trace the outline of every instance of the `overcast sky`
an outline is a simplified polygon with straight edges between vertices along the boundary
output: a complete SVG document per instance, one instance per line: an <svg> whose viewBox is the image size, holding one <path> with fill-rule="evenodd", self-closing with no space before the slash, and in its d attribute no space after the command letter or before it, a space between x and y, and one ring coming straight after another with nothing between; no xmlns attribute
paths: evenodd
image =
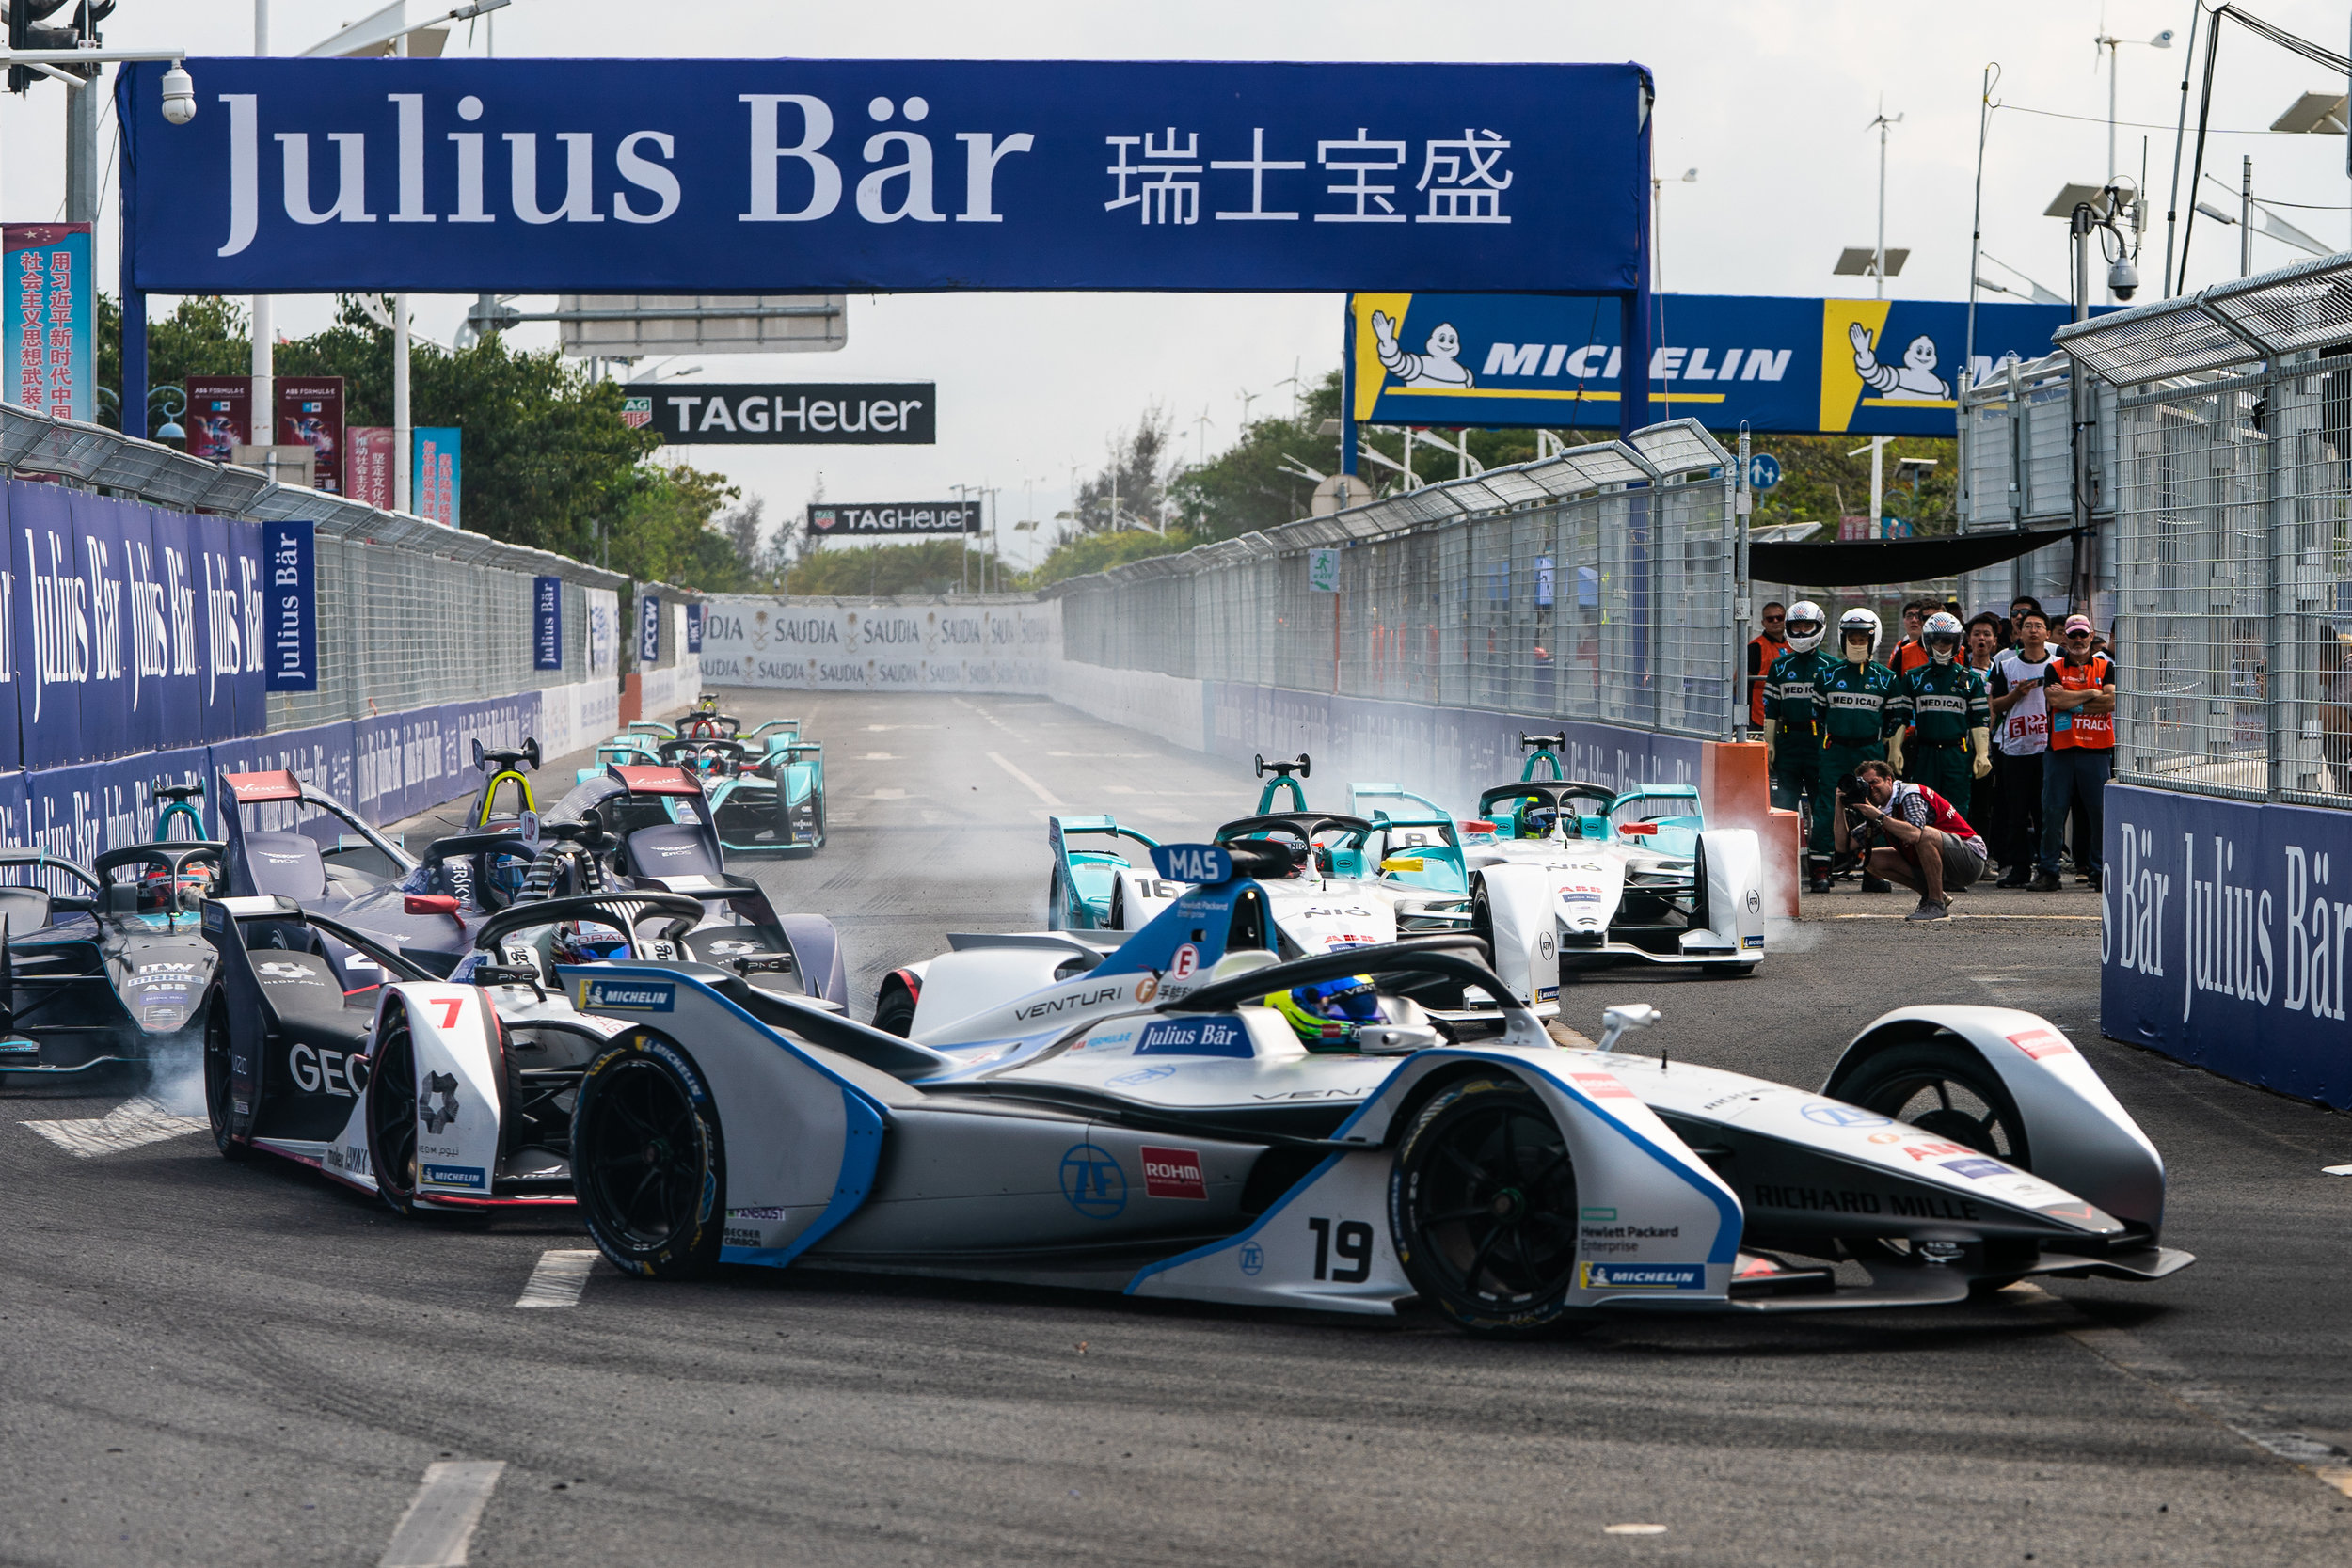
<svg viewBox="0 0 2352 1568"><path fill-rule="evenodd" d="M1876 214L1878 104L1903 116L1889 149L1887 244L1912 249L1896 298L1964 298L1981 70L2002 67L1984 172L1984 248L2055 290L2066 288L2063 223L2040 214L2063 182L2105 178L2108 82L2092 40L2103 28L2131 40L2175 29L2171 50L2122 49L2120 162L2136 173L2145 136L2154 216L2142 270L2155 277L2190 3L1994 1L1934 8L1801 0L1779 4L1402 4L1392 0L1133 0L1115 6L1035 0L890 0L851 8L721 0L516 0L494 18L497 55L1640 61L1657 79L1656 168L1667 177L1661 234L1665 287L1677 292L1799 295L1865 293L1829 272L1840 246L1871 244ZM999 486L1005 524L1067 507L1072 471L1100 465L1107 439L1152 402L1171 411L1189 456L1205 411L1209 450L1232 439L1249 392L1255 417L1288 404L1295 367L1309 381L1337 362L1343 322L1338 295L855 295L846 350L827 356L697 356L707 380L936 380L940 388L939 445L924 449L706 448L699 454L781 515L798 515L819 476L833 499L928 499L959 483ZM2332 247L2352 244L2343 138L2261 134L2299 93L2345 84L2225 23L2207 163L2234 191L2241 156L2253 156L2256 194L2322 209L2295 214L2296 225ZM62 215L62 87L46 84L0 103L7 214L18 222ZM104 29L113 47L184 46L197 55L251 52L250 8L241 0L125 0ZM374 8L367 0L274 0L271 52L291 55ZM2342 52L2344 8L2300 0L2252 0L2249 10ZM2201 222L2189 285L2235 275L2236 232ZM298 336L329 320L332 299L304 296L278 306L279 330ZM469 301L418 297L418 330L447 342ZM448 53L483 55L492 42L482 24L453 32ZM100 274L113 288L115 202L108 190ZM2300 254L2257 237L2257 271ZM410 0L415 18L445 8L450 0ZM516 334L520 342L552 341L542 326Z"/></svg>

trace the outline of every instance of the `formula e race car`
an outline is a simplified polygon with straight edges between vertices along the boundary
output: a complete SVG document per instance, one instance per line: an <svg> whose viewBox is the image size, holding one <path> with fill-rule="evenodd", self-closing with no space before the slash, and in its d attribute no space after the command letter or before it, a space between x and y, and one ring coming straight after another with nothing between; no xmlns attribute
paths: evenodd
<svg viewBox="0 0 2352 1568"><path fill-rule="evenodd" d="M914 1042L787 998L746 1007L720 972L688 964L618 964L564 973L588 1012L627 1025L583 1069L570 1142L581 1216L608 1260L649 1278L690 1276L718 1263L812 1266L1118 1290L1133 1294L1386 1314L1414 1296L1473 1333L1514 1338L1590 1325L1602 1311L1779 1310L1961 1303L1975 1290L2036 1275L2159 1278L2192 1259L2159 1243L2165 1177L2156 1151L2063 1035L2033 1014L1974 1006L1900 1008L1872 1022L1817 1092L1613 1049L1654 1010L1614 1007L1600 1050L1563 1049L1527 1008L1506 999L1490 1031L1452 1037L1410 994L1432 984L1506 992L1463 932L1283 961L1268 949L1262 884L1238 877L1261 852L1174 845L1160 869L1195 884L1117 952L1099 956L1075 933L1055 938L1064 960L1099 957L1081 983L1119 994L1119 1006L1036 1019L1019 1039ZM1368 975L1377 1013L1313 1049L1267 999ZM1187 946L1203 961L1181 998L1147 989Z"/></svg>
<svg viewBox="0 0 2352 1568"><path fill-rule="evenodd" d="M537 803L526 769L534 773L541 766L541 750L536 738L526 737L518 750L487 749L477 736L472 741L473 765L484 780L465 820L472 831L518 827L526 816L536 811Z"/></svg>
<svg viewBox="0 0 2352 1568"><path fill-rule="evenodd" d="M1266 878L1264 891L1280 951L1291 957L1393 940L1402 925L1445 926L1460 897L1376 879L1370 873L1379 857L1365 852L1375 825L1364 817L1311 810L1298 780L1310 775L1310 756L1278 761L1257 758L1257 772L1268 778L1252 816L1226 823L1216 831L1216 843L1277 848L1288 859ZM1157 841L1107 816L1055 817L1047 823L1054 867L1049 892L1049 925L1054 930L1136 930L1183 892L1184 884L1153 874L1148 860ZM1122 839L1145 852L1134 859L1118 847ZM1108 840L1103 847L1075 847L1073 840Z"/></svg>
<svg viewBox="0 0 2352 1568"><path fill-rule="evenodd" d="M714 698L708 698L668 735L670 726L642 721L597 748L594 767L578 769L577 781L584 784L610 766L654 764L681 767L700 782L709 799L715 829L726 852L783 859L807 858L825 843L822 745L800 738L798 719L770 720L745 733L739 719L717 711Z"/></svg>
<svg viewBox="0 0 2352 1568"><path fill-rule="evenodd" d="M374 936L277 895L216 899L203 906L203 936L217 954L224 984L205 1016L204 1073L208 1115L217 1148L232 1161L257 1149L304 1163L342 1182L378 1194L401 1212L570 1203L569 1108L582 1065L625 1025L579 1011L545 988L552 958L676 956L678 939L703 917L699 900L669 893L628 893L514 906L481 924L464 984L437 978ZM349 990L330 949L365 956L376 979Z"/></svg>
<svg viewBox="0 0 2352 1568"><path fill-rule="evenodd" d="M1753 831L1706 829L1695 789L1686 785L1644 785L1622 791L1558 777L1557 736L1521 736L1522 744L1535 747L1519 782L1482 791L1476 817L1457 823L1438 803L1389 782L1352 784L1351 805L1370 812L1380 877L1421 896L1403 929L1465 927L1494 942L1498 972L1518 984L1523 969L1537 996L1586 971L1626 963L1663 964L1736 976L1754 972L1764 953L1761 850ZM1534 779L1536 765L1549 761L1554 778Z"/></svg>
<svg viewBox="0 0 2352 1568"><path fill-rule="evenodd" d="M87 1093L147 1070L181 1032L199 1018L214 977L214 957L197 930L199 904L214 891L225 846L217 842L176 840L123 847L103 853L87 866L36 850L0 849L0 874L24 877L0 890L0 1087L11 1091Z"/></svg>

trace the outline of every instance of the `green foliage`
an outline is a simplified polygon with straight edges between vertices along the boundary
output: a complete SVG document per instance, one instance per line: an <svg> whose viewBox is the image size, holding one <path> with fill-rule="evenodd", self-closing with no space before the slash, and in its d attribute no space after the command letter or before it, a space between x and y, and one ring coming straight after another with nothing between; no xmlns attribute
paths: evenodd
<svg viewBox="0 0 2352 1568"><path fill-rule="evenodd" d="M1772 491L1757 493L1755 527L1819 520L1824 531L1813 538L1835 541L1840 517L1868 514L1870 460L1866 438L1850 436L1769 436L1751 437L1751 451L1774 454L1783 466L1782 483ZM1945 534L1956 531L1957 443L1953 439L1900 438L1889 442L1883 460L1884 514L1910 519L1915 536ZM1898 464L1904 457L1933 459L1936 464L1920 482L1915 499ZM1736 452L1738 436L1718 432L1717 438Z"/></svg>
<svg viewBox="0 0 2352 1568"><path fill-rule="evenodd" d="M830 546L816 551L791 567L787 579L790 594L863 596L869 594L937 595L959 591L980 592L984 564L993 561L977 540L968 551L961 539L951 537L909 544L847 547ZM988 587L994 589L997 570L992 563L987 566Z"/></svg>
<svg viewBox="0 0 2352 1568"><path fill-rule="evenodd" d="M628 575L716 592L756 586L753 563L712 521L739 492L722 476L648 462L661 445L657 434L622 423L623 388L596 380L554 351L515 352L494 333L464 352L412 340L410 363L412 413L415 424L454 426L463 430L464 515L468 530L604 565ZM371 321L357 297L345 296L336 324L310 337L278 342L272 360L278 376L342 376L350 425L391 423L392 333ZM184 385L189 374L244 374L250 370L249 321L235 301L193 295L150 325L150 385ZM102 294L99 305L99 377L101 386L120 387L120 313L117 302Z"/></svg>
<svg viewBox="0 0 2352 1568"><path fill-rule="evenodd" d="M1179 526L1170 528L1165 535L1136 529L1089 534L1064 539L1022 580L1024 586L1033 590L1065 578L1086 575L1151 557L1182 552L1211 540Z"/></svg>

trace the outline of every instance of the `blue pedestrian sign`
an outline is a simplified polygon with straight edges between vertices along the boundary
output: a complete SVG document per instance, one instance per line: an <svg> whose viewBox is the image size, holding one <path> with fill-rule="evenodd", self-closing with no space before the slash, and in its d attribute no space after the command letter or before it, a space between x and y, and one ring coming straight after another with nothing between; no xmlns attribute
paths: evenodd
<svg viewBox="0 0 2352 1568"><path fill-rule="evenodd" d="M1756 453L1749 458L1749 484L1754 491L1768 491L1777 486L1782 477L1782 468L1777 457L1768 453Z"/></svg>

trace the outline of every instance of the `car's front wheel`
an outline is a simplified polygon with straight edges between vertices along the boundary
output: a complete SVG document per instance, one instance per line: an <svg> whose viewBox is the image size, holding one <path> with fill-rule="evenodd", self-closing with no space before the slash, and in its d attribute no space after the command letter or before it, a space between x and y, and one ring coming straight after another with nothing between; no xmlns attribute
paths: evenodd
<svg viewBox="0 0 2352 1568"><path fill-rule="evenodd" d="M716 1263L724 1233L724 1144L709 1090L691 1058L663 1037L643 1033L599 1054L586 1069L575 1103L571 1148L577 1200L592 1238L606 1257L625 1271L654 1278L684 1278L705 1274Z"/></svg>
<svg viewBox="0 0 2352 1568"><path fill-rule="evenodd" d="M365 1093L371 1172L379 1195L390 1208L406 1218L418 1215L418 1099L413 1039L404 1013L396 1007L388 1009L372 1058Z"/></svg>
<svg viewBox="0 0 2352 1568"><path fill-rule="evenodd" d="M1515 1078L1466 1078L1439 1092L1417 1117L1399 1151L1391 1180L1391 1230L1398 1257L1422 1298L1467 1332L1492 1338L1532 1338L1583 1330L1591 1317L1567 1306L1575 1276L1579 1212L1574 1165L1565 1136L1539 1096Z"/></svg>
<svg viewBox="0 0 2352 1568"><path fill-rule="evenodd" d="M217 1149L225 1159L234 1162L246 1159L250 1146L235 1136L233 1043L225 997L216 990L206 1011L203 1051L203 1069L206 1106L211 1132Z"/></svg>

